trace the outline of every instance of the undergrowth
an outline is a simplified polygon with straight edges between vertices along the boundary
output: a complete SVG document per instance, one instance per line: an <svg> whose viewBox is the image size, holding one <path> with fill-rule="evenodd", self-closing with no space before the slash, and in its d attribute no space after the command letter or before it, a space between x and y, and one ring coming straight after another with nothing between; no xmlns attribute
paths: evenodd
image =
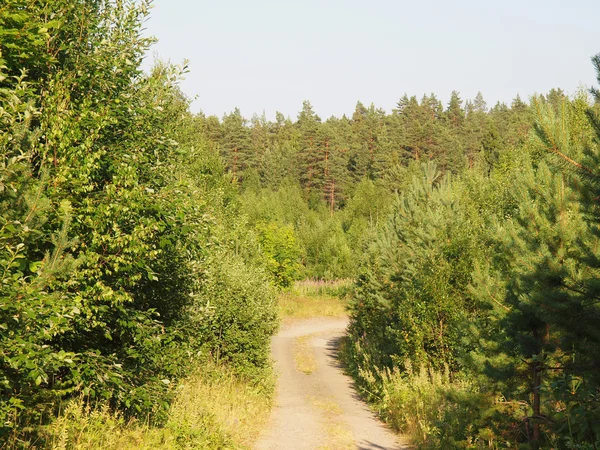
<svg viewBox="0 0 600 450"><path fill-rule="evenodd" d="M492 449L515 448L511 443L510 436L514 431L510 421L504 421L504 428L497 427L500 414L513 417L513 424L518 423L523 414L518 403L506 401L489 393L481 393L476 384L464 379L454 379L447 368L441 371L422 366L415 370L407 360L402 368L398 367L380 369L373 365L368 354L359 342L351 343L347 339L342 343L341 354L347 369L355 379L360 393L371 405L378 415L395 430L405 436L414 444L415 448L428 450L445 449Z"/></svg>
<svg viewBox="0 0 600 450"><path fill-rule="evenodd" d="M36 441L28 442L15 435L1 448L7 450L19 448L46 450L93 450L101 448L107 450L159 449L164 450L197 449L250 449L268 419L274 387L274 378L270 369L264 369L251 378L239 376L227 367L208 363L199 368L196 373L185 379L177 389L176 397L171 406L166 424L160 428L148 424L152 421L127 420L121 415L112 411L106 406L92 407L81 398L75 399L63 405L61 414L48 425L41 427Z"/></svg>
<svg viewBox="0 0 600 450"><path fill-rule="evenodd" d="M284 320L305 319L313 317L343 317L347 315L348 294L350 287L351 280L321 281L323 280L306 280L296 282L289 291L281 293L278 300L279 306L279 315Z"/></svg>

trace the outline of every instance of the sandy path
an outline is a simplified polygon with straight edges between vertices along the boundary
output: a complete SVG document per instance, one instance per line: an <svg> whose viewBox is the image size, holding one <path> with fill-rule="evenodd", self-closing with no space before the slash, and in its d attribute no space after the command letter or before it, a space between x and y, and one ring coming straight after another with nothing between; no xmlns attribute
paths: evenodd
<svg viewBox="0 0 600 450"><path fill-rule="evenodd" d="M336 345L348 322L344 319L315 318L286 325L272 341L272 351L278 373L277 395L270 425L257 444L256 450L347 450L351 449L368 450L400 450L410 448L377 420L365 404L357 397L350 378L343 374L335 357ZM309 375L298 371L294 358L294 345L298 337L313 335L310 342L317 368Z"/></svg>

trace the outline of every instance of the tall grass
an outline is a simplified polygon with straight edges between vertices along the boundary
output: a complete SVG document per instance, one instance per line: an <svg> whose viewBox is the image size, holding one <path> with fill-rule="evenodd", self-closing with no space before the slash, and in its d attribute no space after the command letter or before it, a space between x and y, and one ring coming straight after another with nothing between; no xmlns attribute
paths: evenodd
<svg viewBox="0 0 600 450"><path fill-rule="evenodd" d="M22 440L17 436L0 448L10 450L20 448L50 450L123 450L238 449L250 449L266 423L270 410L274 384L272 372L262 373L253 380L242 378L227 368L209 363L205 365L181 384L170 410L168 419L164 427L154 427L137 420L128 421L105 406L92 408L81 399L75 399L66 405L58 418L48 425L37 427L39 438L34 442Z"/></svg>
<svg viewBox="0 0 600 450"><path fill-rule="evenodd" d="M345 297L350 294L354 280L350 279L324 280L322 279L308 279L300 281L296 281L291 290L292 293L299 296L320 296Z"/></svg>
<svg viewBox="0 0 600 450"><path fill-rule="evenodd" d="M405 362L403 368L377 368L371 362L368 352L364 350L359 342L350 343L347 339L342 345L343 361L355 379L360 392L369 402L378 415L397 431L409 438L416 448L427 450L450 449L487 449L516 448L509 445L511 429L509 423L507 428L501 429L497 427L499 414L513 416L517 423L521 405L501 401L492 394L480 392L476 385L466 380L453 379L448 369L440 372L427 367L413 368L410 362Z"/></svg>
<svg viewBox="0 0 600 450"><path fill-rule="evenodd" d="M348 296L352 281L350 280L337 280L333 281L317 280L306 280L296 282L289 291L280 294L279 299L279 315L284 321L288 321L298 319L307 319L313 317L345 317L347 313Z"/></svg>

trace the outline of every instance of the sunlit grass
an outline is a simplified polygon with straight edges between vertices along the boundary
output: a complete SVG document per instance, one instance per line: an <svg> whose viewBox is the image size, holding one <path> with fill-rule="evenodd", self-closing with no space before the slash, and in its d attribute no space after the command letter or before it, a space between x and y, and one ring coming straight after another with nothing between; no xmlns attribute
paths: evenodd
<svg viewBox="0 0 600 450"><path fill-rule="evenodd" d="M330 281L307 280L296 283L289 292L282 293L279 297L279 313L284 322L291 321L297 319L305 319L313 317L343 317L347 315L348 294L351 283L351 280Z"/></svg>
<svg viewBox="0 0 600 450"><path fill-rule="evenodd" d="M280 317L285 321L296 319L304 319L314 317L344 317L346 314L346 307L347 303L345 300L335 297L299 297L292 294L282 294L279 298L279 307Z"/></svg>
<svg viewBox="0 0 600 450"><path fill-rule="evenodd" d="M328 296L343 297L347 295L351 288L354 280L350 279L327 280L315 279L304 279L306 280L296 281L291 290L292 293L299 296Z"/></svg>
<svg viewBox="0 0 600 450"><path fill-rule="evenodd" d="M271 404L274 381L271 372L264 373L263 382L257 383L246 380L236 375L226 368L208 364L183 382L171 407L168 420L164 427L153 427L137 420L127 421L120 415L110 411L107 407L91 409L79 398L68 403L58 418L40 431L45 442L26 446L31 449L76 450L120 450L231 449L250 449L268 420ZM23 447L16 438L1 448L11 449Z"/></svg>
<svg viewBox="0 0 600 450"><path fill-rule="evenodd" d="M294 342L293 353L294 351L294 359L297 370L307 375L313 374L317 367L313 346L312 348L311 342L315 335L307 335L296 338Z"/></svg>
<svg viewBox="0 0 600 450"><path fill-rule="evenodd" d="M343 421L341 417L343 413L342 409L335 400L329 397L310 397L310 403L319 410L321 417L323 426L327 436L326 442L317 449L320 450L354 450L356 446L351 432L348 427Z"/></svg>

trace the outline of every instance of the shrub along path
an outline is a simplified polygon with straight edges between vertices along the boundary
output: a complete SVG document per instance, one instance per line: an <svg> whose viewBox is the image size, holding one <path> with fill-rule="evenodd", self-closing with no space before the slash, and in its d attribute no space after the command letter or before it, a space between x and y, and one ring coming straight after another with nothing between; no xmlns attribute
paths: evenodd
<svg viewBox="0 0 600 450"><path fill-rule="evenodd" d="M272 350L278 374L277 396L269 427L256 446L256 450L278 450L282 449L299 450L342 450L349 449L372 450L394 450L409 449L408 445L404 443L381 423L358 397L353 388L352 380L342 372L336 357L337 344L347 325L347 318L332 318L318 317L286 324L272 342ZM309 345L299 346L300 341Z"/></svg>

